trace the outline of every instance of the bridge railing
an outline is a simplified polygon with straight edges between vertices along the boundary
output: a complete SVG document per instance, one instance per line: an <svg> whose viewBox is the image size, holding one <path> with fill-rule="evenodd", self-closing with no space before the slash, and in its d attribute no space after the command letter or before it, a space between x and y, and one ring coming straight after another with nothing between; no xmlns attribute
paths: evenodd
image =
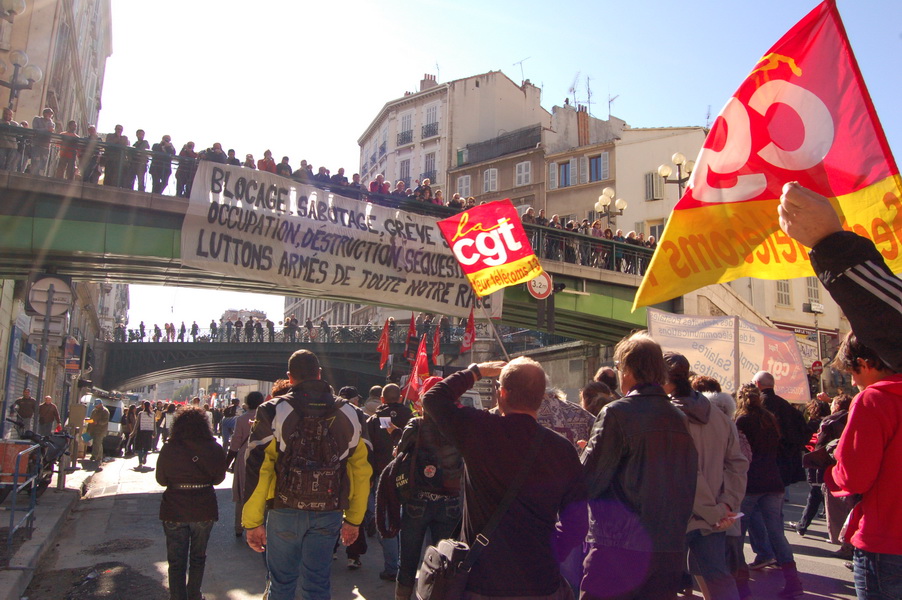
<svg viewBox="0 0 902 600"><path fill-rule="evenodd" d="M120 328L105 332L104 338L114 343L187 343L210 344L235 343L259 344L310 343L372 343L374 350L382 334L382 328L374 325L344 325L330 326L325 329L317 325L311 329L301 326L296 329L287 329L279 325L270 332L265 326L261 332L254 327L249 338L246 327L229 329L217 326L216 330L200 327L194 336L188 326L183 335L178 329L168 337L162 328L158 337L153 328L145 328L145 334L142 339L139 329ZM496 326L509 352L513 352L555 344L573 341L569 338L516 327ZM456 349L463 337L465 329L464 325L453 325L446 328L440 328L440 345L447 345L448 350ZM399 323L390 332L390 341L394 343L405 343L410 323ZM422 334L427 336L427 344L431 351L435 328L431 326L418 328L416 338L411 344L415 346ZM484 323L477 323L477 340L492 337Z"/></svg>
<svg viewBox="0 0 902 600"><path fill-rule="evenodd" d="M87 138L45 133L28 128L0 125L0 150L5 142L16 143L16 151L8 155L0 151L0 162L8 158L7 165L0 164L0 169L22 172L42 163L34 158L42 147L50 154L41 173L27 171L32 175L57 177L63 179L77 179L97 185L103 172L103 184L167 195L187 196L199 159L137 149ZM548 227L524 224L534 250L541 259L567 263L626 273L643 274L654 251L650 248ZM402 195L372 193L363 187L347 186L292 176L294 180L340 195L439 219L454 215L459 211L450 207L421 201ZM151 173L157 181L146 182ZM174 176L176 185L170 185Z"/></svg>

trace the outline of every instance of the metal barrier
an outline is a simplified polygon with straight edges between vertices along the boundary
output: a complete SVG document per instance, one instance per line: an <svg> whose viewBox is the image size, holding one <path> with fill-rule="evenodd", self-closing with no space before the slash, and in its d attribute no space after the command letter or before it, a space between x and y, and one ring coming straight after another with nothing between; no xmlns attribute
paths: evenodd
<svg viewBox="0 0 902 600"><path fill-rule="evenodd" d="M35 457L31 456L41 446L22 440L5 440L1 443L6 447L4 456L9 457L12 451L8 446L23 446L22 450L15 454L14 467L11 472L0 472L0 492L4 497L11 496L10 506L0 506L0 510L9 511L9 527L7 537L7 553L8 561L12 560L15 533L25 524L29 540L33 530L37 488L36 481L40 474L42 467L40 453ZM26 486L32 483L27 508L18 507L19 492ZM27 567L13 567L8 564L1 567L12 570L21 570ZM23 474L20 468L25 465L26 470ZM25 513L17 520L17 513ZM8 460L3 463L8 465Z"/></svg>

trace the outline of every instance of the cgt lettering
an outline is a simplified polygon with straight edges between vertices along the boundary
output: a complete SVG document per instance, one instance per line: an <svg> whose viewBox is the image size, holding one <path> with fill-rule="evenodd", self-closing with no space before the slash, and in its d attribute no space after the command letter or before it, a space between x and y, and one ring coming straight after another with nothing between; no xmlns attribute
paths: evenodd
<svg viewBox="0 0 902 600"><path fill-rule="evenodd" d="M522 244L515 239L512 234L514 228L507 218L500 218L497 225L489 231L481 231L475 237L460 239L453 243L451 249L455 256L462 265L471 266L481 261L490 266L497 266L505 264L508 259L508 251L516 251L522 249Z"/></svg>

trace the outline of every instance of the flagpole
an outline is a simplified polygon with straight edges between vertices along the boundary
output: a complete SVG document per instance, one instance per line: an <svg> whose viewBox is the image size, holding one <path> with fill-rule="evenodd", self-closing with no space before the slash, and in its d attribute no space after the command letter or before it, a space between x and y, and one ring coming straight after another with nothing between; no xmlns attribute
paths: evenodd
<svg viewBox="0 0 902 600"><path fill-rule="evenodd" d="M497 330L494 325L490 316L485 306L485 302L480 302L482 311L489 324L489 326L493 333L500 346L503 353L506 361L510 362L510 357ZM471 350L471 362L472 360L472 348Z"/></svg>

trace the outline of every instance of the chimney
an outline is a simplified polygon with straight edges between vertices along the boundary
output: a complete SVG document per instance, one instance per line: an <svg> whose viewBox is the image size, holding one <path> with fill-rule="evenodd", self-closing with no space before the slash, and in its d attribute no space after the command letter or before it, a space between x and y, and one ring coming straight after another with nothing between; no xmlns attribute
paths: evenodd
<svg viewBox="0 0 902 600"><path fill-rule="evenodd" d="M589 117L586 106L578 106L577 117L578 146L584 146L589 144Z"/></svg>
<svg viewBox="0 0 902 600"><path fill-rule="evenodd" d="M419 91L423 91L437 86L436 77L435 75L425 74L420 83Z"/></svg>

